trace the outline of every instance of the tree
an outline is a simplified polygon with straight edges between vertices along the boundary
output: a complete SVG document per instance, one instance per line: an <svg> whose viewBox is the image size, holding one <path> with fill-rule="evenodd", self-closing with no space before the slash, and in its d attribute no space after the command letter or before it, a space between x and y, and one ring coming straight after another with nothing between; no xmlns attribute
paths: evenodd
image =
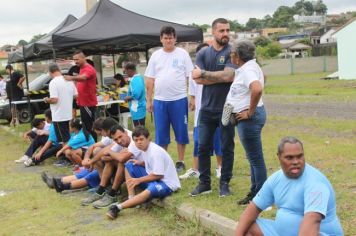
<svg viewBox="0 0 356 236"><path fill-rule="evenodd" d="M47 34L36 34L38 35L34 35L30 41L29 42L29 43L33 43L37 41L42 38L42 37L46 35Z"/></svg>
<svg viewBox="0 0 356 236"><path fill-rule="evenodd" d="M245 29L243 25L239 23L238 22L237 20L233 20L233 21L230 20L228 21L230 25L230 30L232 31L236 31L234 32L239 31L243 31Z"/></svg>
<svg viewBox="0 0 356 236"><path fill-rule="evenodd" d="M261 37L257 37L254 41L254 43L256 46L260 46L264 47L268 45L271 41L267 38L263 36L259 36Z"/></svg>
<svg viewBox="0 0 356 236"><path fill-rule="evenodd" d="M300 0L294 4L293 9L294 10L296 14L303 15L312 15L314 11L313 5L312 2L303 0Z"/></svg>
<svg viewBox="0 0 356 236"><path fill-rule="evenodd" d="M246 24L246 29L248 30L257 29L261 29L263 25L262 22L263 21L256 18L249 18L249 19Z"/></svg>
<svg viewBox="0 0 356 236"><path fill-rule="evenodd" d="M322 0L318 0L314 6L314 10L317 14L321 15L325 15L327 12L327 7L323 2Z"/></svg>
<svg viewBox="0 0 356 236"><path fill-rule="evenodd" d="M28 44L28 42L22 39L18 41L17 45L20 46L24 46Z"/></svg>
<svg viewBox="0 0 356 236"><path fill-rule="evenodd" d="M190 24L188 24L188 25L201 28L203 32L207 32L207 29L210 28L210 25L208 24L199 25L194 23Z"/></svg>
<svg viewBox="0 0 356 236"><path fill-rule="evenodd" d="M274 13L273 15L272 24L273 27L288 27L289 23L294 21L293 19L293 15L295 15L295 12L293 8L286 6L280 6Z"/></svg>
<svg viewBox="0 0 356 236"><path fill-rule="evenodd" d="M282 52L281 46L277 43L272 43L268 45L267 48L267 55L271 58L275 57L280 53Z"/></svg>

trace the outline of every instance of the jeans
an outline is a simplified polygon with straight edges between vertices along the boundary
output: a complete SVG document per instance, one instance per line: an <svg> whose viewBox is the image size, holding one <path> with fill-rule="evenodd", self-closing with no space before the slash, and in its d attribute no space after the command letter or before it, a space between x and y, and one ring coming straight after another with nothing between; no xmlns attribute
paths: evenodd
<svg viewBox="0 0 356 236"><path fill-rule="evenodd" d="M200 110L199 116L198 127L198 155L200 179L200 184L210 186L211 184L211 152L213 145L213 140L215 131L217 127L221 127L221 137L222 159L222 163L220 183L224 182L229 183L232 176L232 172L234 159L234 127L230 125L226 126L227 127L222 126L221 121L222 112L212 112L208 111Z"/></svg>
<svg viewBox="0 0 356 236"><path fill-rule="evenodd" d="M237 129L239 137L245 151L248 160L250 164L251 176L251 191L254 195L260 190L267 177L267 173L263 154L261 138L261 132L264 125L266 121L266 115L265 111L264 106L256 107L256 112L250 119L246 120L238 121L237 125Z"/></svg>
<svg viewBox="0 0 356 236"><path fill-rule="evenodd" d="M42 146L47 142L48 136L46 135L39 135L35 136L33 140L32 140L30 145L25 153L28 157L32 157L32 156L40 146Z"/></svg>

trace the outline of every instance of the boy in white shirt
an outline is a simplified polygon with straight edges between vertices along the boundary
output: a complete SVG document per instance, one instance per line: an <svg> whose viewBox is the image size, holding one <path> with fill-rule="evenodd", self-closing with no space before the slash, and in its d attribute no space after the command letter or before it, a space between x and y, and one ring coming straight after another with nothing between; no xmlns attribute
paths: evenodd
<svg viewBox="0 0 356 236"><path fill-rule="evenodd" d="M142 151L143 160L131 160L125 164L125 176L129 199L123 203L111 205L106 215L111 219L115 219L120 211L126 208L131 208L141 204L152 198L163 198L170 195L181 187L174 163L170 156L163 148L152 142L150 142L149 135L149 131L144 126L137 126L132 133L132 137L137 148ZM135 186L139 186L145 190L135 196Z"/></svg>

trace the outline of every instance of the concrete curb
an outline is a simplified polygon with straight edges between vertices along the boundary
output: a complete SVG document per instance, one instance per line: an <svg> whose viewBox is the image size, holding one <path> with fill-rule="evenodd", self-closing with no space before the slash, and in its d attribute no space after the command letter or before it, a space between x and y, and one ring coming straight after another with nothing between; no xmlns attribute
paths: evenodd
<svg viewBox="0 0 356 236"><path fill-rule="evenodd" d="M169 208L176 209L176 213L181 217L187 220L192 220L198 222L198 224L205 228L209 229L213 231L219 235L227 236L231 236L235 235L235 231L237 224L237 222L233 220L226 217L220 215L214 212L204 209L195 207L190 204L186 203L181 204L179 207L175 207L170 200L169 196L162 201L152 201L153 204L159 207Z"/></svg>
<svg viewBox="0 0 356 236"><path fill-rule="evenodd" d="M190 204L184 203L177 208L177 214L183 218L192 220L193 219L197 220L198 224L211 230L212 230L220 235L231 236L235 235L235 231L237 223L231 219L222 216L214 212L204 209L194 207Z"/></svg>

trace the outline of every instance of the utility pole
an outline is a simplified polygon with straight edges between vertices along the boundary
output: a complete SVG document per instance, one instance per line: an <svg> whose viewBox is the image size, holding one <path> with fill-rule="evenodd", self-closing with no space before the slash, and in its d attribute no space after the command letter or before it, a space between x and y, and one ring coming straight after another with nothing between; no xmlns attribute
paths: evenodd
<svg viewBox="0 0 356 236"><path fill-rule="evenodd" d="M94 55L93 58L94 66L99 75L100 80L99 83L102 87L103 83L103 76L102 63L101 56L99 55ZM86 12L88 12L97 2L97 0L85 0L86 8Z"/></svg>

